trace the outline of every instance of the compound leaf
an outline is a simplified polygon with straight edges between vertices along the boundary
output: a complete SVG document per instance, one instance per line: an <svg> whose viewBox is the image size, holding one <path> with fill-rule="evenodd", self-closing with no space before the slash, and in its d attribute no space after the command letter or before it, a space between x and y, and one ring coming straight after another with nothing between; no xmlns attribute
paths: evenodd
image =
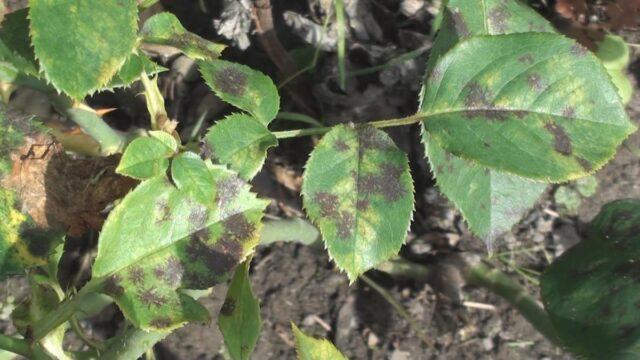
<svg viewBox="0 0 640 360"><path fill-rule="evenodd" d="M424 128L439 145L452 154L488 167L539 180L558 182L574 179L595 171L613 156L617 147L635 128L628 119L616 90L603 67L593 55L572 40L550 33L517 34L471 37L461 42L440 58L426 80L421 110L425 115Z"/></svg>
<svg viewBox="0 0 640 360"><path fill-rule="evenodd" d="M277 139L267 128L265 124L246 114L240 113L235 113L218 122L210 128L205 138L205 142L211 152L211 156L239 173L242 178L249 180L259 171L265 161L267 149L277 145Z"/></svg>
<svg viewBox="0 0 640 360"><path fill-rule="evenodd" d="M204 204L199 201L188 191L177 188L163 175L144 181L133 191L126 196L110 214L104 225L99 241L98 254L93 267L93 277L98 284L102 284L101 291L113 297L127 318L135 325L145 330L171 330L189 321L202 321L208 319L208 311L180 289L205 289L228 279L234 267L247 257L257 245L261 218L267 202L256 198L250 191L249 186L229 170L200 160L200 166L209 170L215 182L215 198Z"/></svg>
<svg viewBox="0 0 640 360"><path fill-rule="evenodd" d="M262 122L266 126L275 118L278 112L280 104L280 100L277 89L269 77L260 72L243 65L222 60L214 60L210 61L198 61L200 71L206 83L215 93L219 97L224 101L229 103L236 107L249 113Z"/></svg>
<svg viewBox="0 0 640 360"><path fill-rule="evenodd" d="M136 179L143 180L156 176L165 172L169 164L169 157L175 153L178 145L176 139L168 133L160 131L150 131L148 137L139 137L133 140L126 148L118 166L116 172Z"/></svg>
<svg viewBox="0 0 640 360"><path fill-rule="evenodd" d="M252 291L249 276L249 261L246 261L236 269L233 279L231 280L225 301L220 311L218 319L218 325L224 337L224 340L232 359L237 360L248 360L258 340L262 324L259 302L255 297Z"/></svg>
<svg viewBox="0 0 640 360"><path fill-rule="evenodd" d="M329 253L340 269L346 271L352 283L361 274L397 253L405 240L413 209L413 186L406 156L383 131L367 126L357 127L338 125L326 134L313 151L306 166L302 191L304 204L310 219L319 227Z"/></svg>
<svg viewBox="0 0 640 360"><path fill-rule="evenodd" d="M490 247L495 238L512 227L533 204L545 188L543 184L469 161L447 152L436 141L432 141L428 133L423 130L423 140L430 163L439 188L448 199L452 201L461 212L473 233L483 238ZM434 44L425 72L429 74L440 57L461 39L476 35L495 35L533 31L546 32L554 32L553 27L529 6L518 1L488 0L478 1L450 0L442 11L442 26Z"/></svg>
<svg viewBox="0 0 640 360"><path fill-rule="evenodd" d="M0 61L4 61L9 63L18 70L23 73L34 76L38 76L38 69L33 50L31 46L29 35L29 30L28 9L22 9L7 15L2 22L0 29Z"/></svg>
<svg viewBox="0 0 640 360"><path fill-rule="evenodd" d="M307 335L300 330L296 325L292 323L292 330L295 337L297 355L299 360L348 360L332 343L325 339L317 339Z"/></svg>
<svg viewBox="0 0 640 360"><path fill-rule="evenodd" d="M620 200L605 205L599 214L590 225L587 238L563 254L546 270L541 279L542 299L559 336L569 349L587 358L600 359L637 359L640 355L640 312L637 307L640 293L640 200Z"/></svg>
<svg viewBox="0 0 640 360"><path fill-rule="evenodd" d="M31 37L35 52L41 67L47 78L58 90L63 91L77 100L98 89L104 87L115 74L132 52L136 44L137 16L136 2L132 0L123 0L118 2L98 0L30 0L29 17L31 21Z"/></svg>
<svg viewBox="0 0 640 360"><path fill-rule="evenodd" d="M191 58L203 60L210 60L218 58L226 46L221 44L217 44L204 39L197 35L186 30L175 15L167 12L161 12L148 19L144 24L141 33L144 42L171 46L178 49Z"/></svg>

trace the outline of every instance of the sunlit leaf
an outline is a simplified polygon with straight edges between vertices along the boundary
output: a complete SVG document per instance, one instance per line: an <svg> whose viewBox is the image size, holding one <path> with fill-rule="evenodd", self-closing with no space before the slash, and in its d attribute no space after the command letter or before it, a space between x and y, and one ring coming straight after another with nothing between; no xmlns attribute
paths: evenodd
<svg viewBox="0 0 640 360"><path fill-rule="evenodd" d="M604 69L593 55L572 40L551 33L519 34L472 37L461 42L440 59L426 80L421 110L425 114L424 127L438 144L453 154L492 168L535 179L557 182L578 178L599 169L613 156L617 147L636 128L629 121L616 90Z"/></svg>
<svg viewBox="0 0 640 360"><path fill-rule="evenodd" d="M222 60L214 60L212 61L199 61L198 64L202 75L207 84L222 100L231 104L236 107L249 113L266 125L268 125L276 116L279 110L280 101L277 89L269 77L260 72L243 65Z"/></svg>
<svg viewBox="0 0 640 360"><path fill-rule="evenodd" d="M405 240L413 208L413 186L406 156L383 131L368 126L358 127L339 125L326 134L313 151L306 166L302 191L305 208L309 217L320 229L329 253L340 269L346 271L352 283L362 273L396 254Z"/></svg>
<svg viewBox="0 0 640 360"><path fill-rule="evenodd" d="M171 167L172 179L177 188L185 192L189 193L202 204L210 204L215 200L216 192L216 180L210 170L206 167L201 165L203 162L199 156L191 152L186 152L175 157L172 161Z"/></svg>
<svg viewBox="0 0 640 360"><path fill-rule="evenodd" d="M260 169L265 161L267 149L277 145L277 139L267 128L263 123L246 114L240 113L236 113L228 116L224 119L217 122L212 126L205 137L205 141L210 151L212 157L221 163L226 164L232 169L238 172L241 177L248 180L252 178Z"/></svg>
<svg viewBox="0 0 640 360"><path fill-rule="evenodd" d="M161 12L148 19L144 24L141 33L144 42L166 45L174 47L180 50L193 59L208 60L218 58L226 46L221 44L216 44L186 30L182 25L176 16L168 12Z"/></svg>
<svg viewBox="0 0 640 360"><path fill-rule="evenodd" d="M48 80L58 89L79 100L97 89L104 87L115 74L132 52L136 44L137 30L137 9L135 0L123 0L118 2L98 0L30 0L29 17L31 21L31 37L37 59Z"/></svg>
<svg viewBox="0 0 640 360"><path fill-rule="evenodd" d="M259 337L262 324L260 313L259 301L255 297L252 291L249 276L249 263L245 262L236 269L235 274L230 283L226 298L219 315L218 320L218 325L224 337L224 340L232 359L237 360L244 360L249 359Z"/></svg>
<svg viewBox="0 0 640 360"><path fill-rule="evenodd" d="M257 244L261 217L267 202L256 198L247 185L229 170L200 161L200 166L208 169L215 183L214 187L215 198L205 204L200 202L191 191L177 188L163 175L144 181L132 192L127 195L110 214L100 235L97 257L93 267L93 278L102 285L102 291L113 297L127 318L136 326L148 330L169 330L180 326L188 321L202 321L208 319L208 312L195 300L179 289L205 289L228 279L236 265L245 259Z"/></svg>
<svg viewBox="0 0 640 360"><path fill-rule="evenodd" d="M347 359L332 343L325 339L317 339L307 335L300 330L296 325L292 323L292 330L295 337L297 355L299 360L345 360Z"/></svg>
<svg viewBox="0 0 640 360"><path fill-rule="evenodd" d="M483 238L490 247L495 238L512 227L534 203L545 188L544 184L484 166L461 158L446 151L436 141L431 141L428 133L423 131L423 140L432 169L440 190L460 210L473 233ZM442 26L433 46L426 70L427 75L431 72L438 59L460 40L475 35L495 35L535 31L544 32L554 32L553 27L541 16L528 6L518 1L489 0L479 1L451 0L441 13Z"/></svg>
<svg viewBox="0 0 640 360"><path fill-rule="evenodd" d="M115 172L137 179L144 180L158 175L164 173L169 165L169 158L176 150L178 145L176 139L164 132L160 131L150 131L148 136L139 137L134 140L127 146L118 166Z"/></svg>
<svg viewBox="0 0 640 360"><path fill-rule="evenodd" d="M587 238L567 251L546 270L541 279L541 288L543 301L553 324L560 338L571 351L590 359L634 359L640 357L640 312L637 307L640 297L640 200L621 200L606 205L590 225Z"/></svg>

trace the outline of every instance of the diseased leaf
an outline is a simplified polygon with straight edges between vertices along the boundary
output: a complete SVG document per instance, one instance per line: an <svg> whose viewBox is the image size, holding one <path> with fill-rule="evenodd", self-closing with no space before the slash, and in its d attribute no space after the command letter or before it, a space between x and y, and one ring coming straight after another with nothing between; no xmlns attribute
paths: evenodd
<svg viewBox="0 0 640 360"><path fill-rule="evenodd" d="M495 238L512 227L533 204L545 188L544 184L465 160L446 151L437 142L432 141L428 133L423 131L423 140L432 169L438 185L443 194L460 210L473 233L483 238L490 247ZM450 0L442 12L443 16L442 28L435 41L427 66L426 75L430 73L440 57L462 39L475 35L496 35L534 31L545 32L554 32L553 27L541 16L528 6L518 1L487 0L481 1Z"/></svg>
<svg viewBox="0 0 640 360"><path fill-rule="evenodd" d="M115 74L132 52L136 45L137 17L136 1L132 0L123 0L118 2L98 0L31 0L30 4L29 16L31 23L30 33L36 56L45 75L58 90L63 91L77 100L98 89L104 87Z"/></svg>
<svg viewBox="0 0 640 360"><path fill-rule="evenodd" d="M249 359L259 337L262 325L259 302L255 297L251 289L251 285L249 277L249 262L246 261L236 269L233 279L231 280L225 301L220 311L218 319L218 325L223 335L225 343L232 359L237 360L245 360Z"/></svg>
<svg viewBox="0 0 640 360"><path fill-rule="evenodd" d="M542 299L560 338L571 351L590 359L637 359L640 355L640 312L637 307L640 296L640 200L619 200L604 206L600 213L590 224L587 238L563 254L546 270L541 279Z"/></svg>
<svg viewBox="0 0 640 360"><path fill-rule="evenodd" d="M0 25L0 60L5 61L9 63L22 73L34 76L38 76L38 69L33 50L31 46L29 35L29 21L27 17L28 13L28 9L21 9L7 15Z"/></svg>
<svg viewBox="0 0 640 360"><path fill-rule="evenodd" d="M175 157L172 161L171 167L172 179L177 188L190 194L202 204L206 205L211 203L215 200L216 194L216 180L211 172L206 166L202 166L203 161L197 154L190 152L185 152Z"/></svg>
<svg viewBox="0 0 640 360"><path fill-rule="evenodd" d="M247 180L253 178L263 165L266 157L266 153L267 149L277 145L277 139L267 128L265 124L246 114L240 113L236 113L228 116L224 119L217 122L210 128L205 138L205 143L209 148L212 158L215 158L223 164L227 164L230 168L238 172L241 177Z"/></svg>
<svg viewBox="0 0 640 360"><path fill-rule="evenodd" d="M504 232L510 229L536 201L545 188L547 184L534 182L515 175L497 171L492 171L447 153L433 142L429 142L427 146L427 153L440 190L460 209L472 232L486 240L489 246L494 239Z"/></svg>
<svg viewBox="0 0 640 360"><path fill-rule="evenodd" d="M208 319L208 311L180 289L205 289L228 279L233 269L251 253L257 244L261 218L267 202L256 198L250 191L249 186L229 170L200 161L200 166L209 170L215 182L215 198L204 205L190 192L177 188L163 175L144 181L132 192L127 195L110 214L100 235L97 257L93 267L93 278L102 285L102 291L113 297L127 318L136 326L146 330L171 330L189 321L202 321Z"/></svg>
<svg viewBox="0 0 640 360"><path fill-rule="evenodd" d="M296 351L299 360L345 360L347 359L340 351L336 349L334 345L326 339L317 339L307 335L300 330L296 325L292 323L292 329L296 342Z"/></svg>
<svg viewBox="0 0 640 360"><path fill-rule="evenodd" d="M453 154L489 167L534 179L556 182L574 179L597 170L613 156L617 147L636 128L629 121L615 88L599 61L584 48L569 39L551 33L519 34L472 37L461 42L440 59L426 81L421 110L425 114L424 127L438 144Z"/></svg>
<svg viewBox="0 0 640 360"><path fill-rule="evenodd" d="M215 93L219 97L224 101L229 103L236 107L249 113L262 122L266 126L275 118L279 110L280 100L277 89L269 77L260 72L243 65L222 60L215 60L211 61L198 61L200 71L206 83Z"/></svg>
<svg viewBox="0 0 640 360"><path fill-rule="evenodd" d="M144 42L171 46L177 48L192 59L207 60L217 59L226 46L221 44L216 44L186 30L182 25L176 16L168 12L161 12L151 17L145 22L141 31L141 35Z"/></svg>
<svg viewBox="0 0 640 360"><path fill-rule="evenodd" d="M175 153L178 145L176 139L167 133L160 131L150 131L148 137L140 137L135 139L127 146L116 170L117 173L141 180L147 179L161 174L165 172L169 165L169 158Z"/></svg>
<svg viewBox="0 0 640 360"><path fill-rule="evenodd" d="M346 271L352 283L359 275L396 254L405 240L413 209L413 186L406 156L383 131L367 126L358 127L338 125L326 134L312 152L306 166L302 190L303 202L308 215L320 229L329 253L340 269Z"/></svg>
<svg viewBox="0 0 640 360"><path fill-rule="evenodd" d="M12 275L24 274L24 270L33 267L47 265L48 255L59 241L59 237L51 233L37 228L31 219L27 216L23 214L15 208L15 195L11 190L0 188L0 280Z"/></svg>

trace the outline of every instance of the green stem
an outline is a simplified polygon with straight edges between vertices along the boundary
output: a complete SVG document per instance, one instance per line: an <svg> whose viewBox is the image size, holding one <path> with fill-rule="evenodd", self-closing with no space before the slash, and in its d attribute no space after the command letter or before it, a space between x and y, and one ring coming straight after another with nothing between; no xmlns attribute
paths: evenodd
<svg viewBox="0 0 640 360"><path fill-rule="evenodd" d="M110 155L122 151L127 141L126 137L110 127L101 117L97 115L93 109L83 104L77 103L74 107L66 110L66 114L90 136L97 141L100 146L100 150L103 155Z"/></svg>
<svg viewBox="0 0 640 360"><path fill-rule="evenodd" d="M23 339L16 338L2 334L0 334L0 349L1 349L29 358L31 357L31 350L27 341Z"/></svg>
<svg viewBox="0 0 640 360"><path fill-rule="evenodd" d="M469 267L466 277L470 284L472 284L484 287L508 301L512 306L516 308L527 321L550 341L558 346L562 346L557 334L546 312L533 297L529 295L525 288L498 269L491 267L484 263Z"/></svg>
<svg viewBox="0 0 640 360"><path fill-rule="evenodd" d="M399 126L415 124L426 117L426 114L419 113L407 117L375 121L366 123L366 125L372 126L376 128L381 128ZM274 132L273 133L278 139L291 138L314 135L320 135L325 133L332 129L332 127L317 127L315 128L300 129ZM359 126L360 124L355 125Z"/></svg>

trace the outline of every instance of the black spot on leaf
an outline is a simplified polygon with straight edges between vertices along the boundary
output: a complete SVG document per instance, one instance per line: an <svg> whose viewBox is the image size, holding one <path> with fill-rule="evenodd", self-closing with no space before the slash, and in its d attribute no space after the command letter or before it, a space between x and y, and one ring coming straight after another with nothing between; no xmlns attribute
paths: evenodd
<svg viewBox="0 0 640 360"><path fill-rule="evenodd" d="M164 316L160 316L150 321L150 325L158 329L162 329L170 327L172 325L172 321L171 318Z"/></svg>
<svg viewBox="0 0 640 360"><path fill-rule="evenodd" d="M137 266L133 266L129 271L128 274L128 278L134 285L138 285L138 286L144 283L144 271L141 267Z"/></svg>
<svg viewBox="0 0 640 360"><path fill-rule="evenodd" d="M539 91L543 89L542 81L541 80L540 75L536 73L532 73L527 76L527 82L531 88L537 91Z"/></svg>
<svg viewBox="0 0 640 360"><path fill-rule="evenodd" d="M465 106L470 107L478 107L489 106L490 104L489 97L490 99L490 92L486 87L482 86L476 82L472 82L465 86L466 91L465 102Z"/></svg>
<svg viewBox="0 0 640 360"><path fill-rule="evenodd" d="M243 242L250 238L253 234L255 230L255 226L247 220L247 218L242 214L235 214L224 221L224 227L225 231L223 235L223 239L230 241Z"/></svg>
<svg viewBox="0 0 640 360"><path fill-rule="evenodd" d="M383 151L392 149L391 145L375 128L369 127L364 127L359 129L358 130L358 139L360 146L360 158L362 155L362 150L379 150Z"/></svg>
<svg viewBox="0 0 640 360"><path fill-rule="evenodd" d="M222 308L221 306L220 314L224 316L230 316L232 315L234 311L236 306L236 302L235 299L229 298L227 298L223 304Z"/></svg>
<svg viewBox="0 0 640 360"><path fill-rule="evenodd" d="M339 140L336 140L334 147L338 152L344 152L349 150L350 148L348 144L343 140L341 139L337 139Z"/></svg>
<svg viewBox="0 0 640 360"><path fill-rule="evenodd" d="M320 208L321 216L328 217L334 216L337 212L338 198L336 195L325 192L317 192L314 196L314 201L318 204Z"/></svg>
<svg viewBox="0 0 640 360"><path fill-rule="evenodd" d="M337 224L337 236L342 239L346 239L351 237L355 226L355 218L353 214L346 211L342 211L337 219L336 218Z"/></svg>
<svg viewBox="0 0 640 360"><path fill-rule="evenodd" d="M575 118L575 109L571 106L566 106L563 110L562 116L569 118Z"/></svg>
<svg viewBox="0 0 640 360"><path fill-rule="evenodd" d="M382 195L387 201L396 201L407 193L400 180L403 170L401 166L389 163L385 163L380 166L380 174L378 175L369 174L361 176L358 185L358 189L367 195L376 194Z"/></svg>
<svg viewBox="0 0 640 360"><path fill-rule="evenodd" d="M533 64L533 63L535 60L532 54L530 53L526 53L518 58L518 61L522 63L529 64Z"/></svg>
<svg viewBox="0 0 640 360"><path fill-rule="evenodd" d="M215 73L214 78L214 85L224 93L230 94L230 95L238 97L242 96L246 90L247 82L247 75L233 67L226 67Z"/></svg>
<svg viewBox="0 0 640 360"><path fill-rule="evenodd" d="M593 168L590 162L587 160L583 158L579 157L576 156L575 159L578 163L585 171L590 172L591 172L592 168Z"/></svg>
<svg viewBox="0 0 640 360"><path fill-rule="evenodd" d="M454 12L449 12L454 25L455 30L459 34L461 38L464 38L470 36L471 34L469 30L468 26L462 15L459 11L452 11Z"/></svg>
<svg viewBox="0 0 640 360"><path fill-rule="evenodd" d="M157 222L160 223L170 220L171 216L171 208L170 208L166 199L159 199L156 203L155 205L157 214Z"/></svg>
<svg viewBox="0 0 640 360"><path fill-rule="evenodd" d="M188 217L189 222L193 228L200 229L206 225L206 221L208 217L208 212L206 207L202 205L197 203L193 203L191 210Z"/></svg>
<svg viewBox="0 0 640 360"><path fill-rule="evenodd" d="M570 155L572 152L572 147L571 140L562 126L553 122L549 122L545 125L545 129L553 135L554 139L554 150L559 153L565 155Z"/></svg>
<svg viewBox="0 0 640 360"><path fill-rule="evenodd" d="M120 276L116 275L112 275L105 281L103 290L105 294L115 298L120 296L124 293L124 289L121 285L121 280Z"/></svg>
<svg viewBox="0 0 640 360"><path fill-rule="evenodd" d="M585 55L588 51L588 49L577 43L575 43L571 46L570 50L571 54L575 56L581 57Z"/></svg>
<svg viewBox="0 0 640 360"><path fill-rule="evenodd" d="M495 29L500 32L504 32L507 30L508 26L507 22L511 16L511 14L508 10L503 4L489 11L488 19L493 25Z"/></svg>
<svg viewBox="0 0 640 360"><path fill-rule="evenodd" d="M144 304L150 307L159 307L167 303L167 301L165 297L161 295L157 294L155 289L150 288L139 291L137 295L140 301Z"/></svg>
<svg viewBox="0 0 640 360"><path fill-rule="evenodd" d="M237 176L231 176L219 181L217 184L217 197L216 201L220 208L224 208L228 206L233 200L237 195L238 191L243 187L245 183Z"/></svg>
<svg viewBox="0 0 640 360"><path fill-rule="evenodd" d="M370 204L368 200L366 199L359 199L358 201L357 199L356 208L360 211L365 211L369 208Z"/></svg>

